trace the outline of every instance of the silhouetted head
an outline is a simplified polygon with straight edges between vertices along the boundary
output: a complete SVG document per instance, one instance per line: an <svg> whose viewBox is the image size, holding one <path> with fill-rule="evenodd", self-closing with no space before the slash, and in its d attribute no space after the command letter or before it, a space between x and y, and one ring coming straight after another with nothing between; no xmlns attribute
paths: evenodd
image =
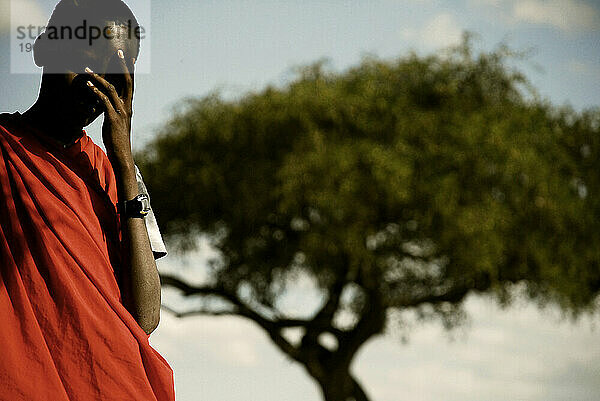
<svg viewBox="0 0 600 401"><path fill-rule="evenodd" d="M56 108L55 112L63 116L65 124L71 127L83 127L94 121L103 112L99 104L86 85L88 79L84 69L88 67L108 80L121 92L124 88L124 81L116 54L118 50L122 50L129 69L133 75L134 61L138 56L140 45L141 28L129 7L122 0L61 0L56 6L44 32L36 40L34 46L34 59L36 64L43 68L42 88L40 95L53 98L52 105Z"/></svg>

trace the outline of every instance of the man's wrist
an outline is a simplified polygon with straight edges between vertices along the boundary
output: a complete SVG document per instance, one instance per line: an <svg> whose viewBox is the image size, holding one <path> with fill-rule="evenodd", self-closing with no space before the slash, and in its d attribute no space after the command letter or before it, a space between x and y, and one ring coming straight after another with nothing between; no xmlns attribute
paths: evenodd
<svg viewBox="0 0 600 401"><path fill-rule="evenodd" d="M132 156L119 158L108 156L114 171L117 178L125 178L133 177L135 180L135 164Z"/></svg>
<svg viewBox="0 0 600 401"><path fill-rule="evenodd" d="M115 148L107 146L107 150L106 153L111 164L116 173L127 173L129 169L134 170L134 160L132 151L126 147L122 149L120 148Z"/></svg>
<svg viewBox="0 0 600 401"><path fill-rule="evenodd" d="M130 200L139 194L138 186L136 178L135 166L134 162L130 164L119 164L117 165L113 164L113 170L115 174L117 185L119 199L124 200Z"/></svg>

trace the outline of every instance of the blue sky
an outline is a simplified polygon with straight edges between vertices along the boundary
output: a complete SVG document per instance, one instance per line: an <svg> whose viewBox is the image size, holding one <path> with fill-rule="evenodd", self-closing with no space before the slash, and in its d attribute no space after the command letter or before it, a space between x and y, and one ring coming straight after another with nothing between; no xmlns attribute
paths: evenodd
<svg viewBox="0 0 600 401"><path fill-rule="evenodd" d="M330 0L326 1L308 0L188 0L168 1L132 0L143 15L142 24L149 28L152 43L143 45L139 68L152 73L138 75L135 102L134 147L142 146L169 116L175 103L186 96L200 96L219 87L228 95L238 95L248 90L259 89L268 83L280 84L291 78L290 67L312 62L322 57L330 57L333 68L340 69L356 64L365 53L375 54L383 58L399 57L413 49L423 54L458 42L464 29L474 32L479 36L477 47L489 50L503 40L516 49L533 49L532 56L520 65L540 92L557 104L571 104L577 109L599 105L600 87L600 4L596 1L572 0L473 0L451 1L421 0ZM0 0L0 45L3 50L0 56L0 80L4 95L0 104L1 111L25 110L34 102L39 84L39 74L9 74L10 56L18 50L11 49L8 41L10 24L7 0ZM20 21L43 26L55 0L12 0L20 5ZM99 120L88 130L93 138L99 138ZM152 16L148 23L146 8Z"/></svg>
<svg viewBox="0 0 600 401"><path fill-rule="evenodd" d="M328 56L334 69L342 70L357 63L366 52L386 59L405 55L411 48L422 55L459 42L464 29L477 33L476 47L489 50L503 40L516 50L532 49L531 58L518 64L541 94L557 105L569 104L577 110L600 106L600 5L598 1L572 0L471 0L444 1L428 0L330 0L326 1L306 0L204 0L152 1L137 0L130 3L151 33L151 42L143 45L139 68L148 72L136 76L134 147L140 148L168 118L176 103L186 96L201 96L219 87L228 97L264 87L267 83L282 84L291 78L290 68ZM600 391L600 338L585 321L576 326L558 322L552 311L541 314L534 308L525 306L502 312L484 300L472 298L468 305L474 319L462 338L450 343L436 325L416 329L408 346L400 345L394 335L375 340L366 345L356 361L355 371L375 401L416 400L564 400L593 400ZM302 370L279 354L257 328L237 319L195 318L180 322L163 313L163 321L151 340L175 368L178 397L181 401L204 399L227 400L319 400L318 390ZM16 49L10 47L10 1L0 0L0 111L25 111L35 100L39 85L39 74L10 74L10 60ZM48 0L12 0L19 5L19 20L43 25L55 1ZM160 269L178 268L183 262L173 256L160 262ZM99 146L101 119L87 130ZM191 263L200 264L205 254L197 254ZM147 4L149 13L141 11Z"/></svg>

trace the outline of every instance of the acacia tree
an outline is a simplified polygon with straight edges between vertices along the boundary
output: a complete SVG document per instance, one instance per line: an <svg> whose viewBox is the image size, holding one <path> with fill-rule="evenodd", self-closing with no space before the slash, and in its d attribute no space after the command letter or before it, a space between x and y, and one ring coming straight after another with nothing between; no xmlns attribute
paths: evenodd
<svg viewBox="0 0 600 401"><path fill-rule="evenodd" d="M538 302L554 302L575 314L592 308L600 286L599 174L600 144L598 110L581 113L555 107L538 97L519 72L507 66L507 48L474 55L467 41L461 46L443 54L421 57L414 54L388 62L367 56L359 65L341 73L328 70L322 61L299 70L298 77L283 87L271 87L235 100L224 100L218 93L187 101L153 142L137 157L153 196L152 201L164 231L173 242L188 247L200 233L206 234L221 255L207 266L208 278L202 285L189 284L184 278L163 274L162 284L180 289L185 296L204 298L203 307L180 313L230 314L245 317L259 325L282 352L303 366L319 385L326 401L365 400L369 399L350 369L354 355L367 340L384 332L390 311L416 310L421 316L438 317L451 326L460 315L462 302L470 292L487 293L506 303L513 283L524 283L527 295ZM294 316L281 309L281 300L300 273L315 279L323 299L319 307ZM294 343L283 334L286 328L301 328L301 341ZM320 341L325 333L336 340L332 345Z"/></svg>

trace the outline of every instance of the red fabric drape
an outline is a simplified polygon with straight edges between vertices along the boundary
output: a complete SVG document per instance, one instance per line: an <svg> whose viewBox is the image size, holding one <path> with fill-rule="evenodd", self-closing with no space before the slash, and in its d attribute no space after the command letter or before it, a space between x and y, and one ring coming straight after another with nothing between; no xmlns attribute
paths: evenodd
<svg viewBox="0 0 600 401"><path fill-rule="evenodd" d="M0 401L73 401L77 400L168 401L174 400L173 372L167 362L149 345L148 337L123 305L114 271L119 268L119 225L116 211L117 195L115 177L105 153L85 134L68 148L52 147L40 138L39 133L25 129L14 115L2 115L0 121Z"/></svg>

